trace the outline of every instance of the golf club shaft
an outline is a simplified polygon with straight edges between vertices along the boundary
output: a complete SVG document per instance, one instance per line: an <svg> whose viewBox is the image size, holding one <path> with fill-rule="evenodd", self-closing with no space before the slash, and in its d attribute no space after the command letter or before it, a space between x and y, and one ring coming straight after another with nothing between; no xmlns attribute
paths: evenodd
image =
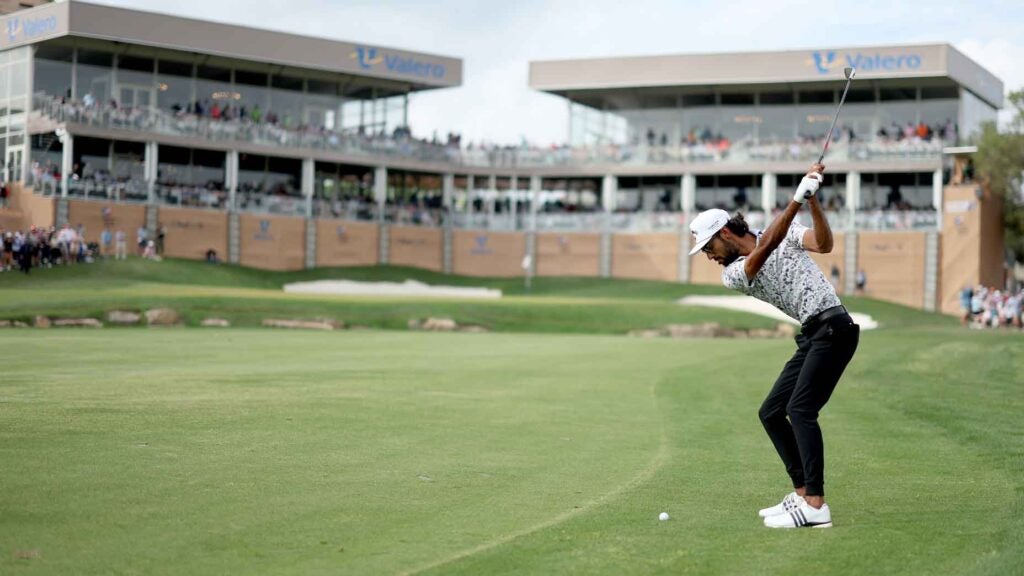
<svg viewBox="0 0 1024 576"><path fill-rule="evenodd" d="M851 75L847 80L840 102L835 112L831 125L827 134L823 149L817 163L821 164L826 153L842 106L844 102L849 88L853 78Z"/></svg>

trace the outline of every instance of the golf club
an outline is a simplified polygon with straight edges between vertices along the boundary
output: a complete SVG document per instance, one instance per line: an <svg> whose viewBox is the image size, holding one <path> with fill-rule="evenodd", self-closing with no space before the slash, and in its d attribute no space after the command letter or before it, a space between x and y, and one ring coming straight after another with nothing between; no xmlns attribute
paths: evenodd
<svg viewBox="0 0 1024 576"><path fill-rule="evenodd" d="M828 132L826 138L822 152L818 159L817 163L821 164L829 146L834 128L841 108L845 100L850 84L856 73L856 69L851 67L846 67L844 70L844 75L846 79L846 83L845 87Z"/></svg>

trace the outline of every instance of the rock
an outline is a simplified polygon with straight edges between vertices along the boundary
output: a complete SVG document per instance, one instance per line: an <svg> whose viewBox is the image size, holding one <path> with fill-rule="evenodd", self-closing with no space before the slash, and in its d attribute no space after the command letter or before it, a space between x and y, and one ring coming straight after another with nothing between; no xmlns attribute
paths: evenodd
<svg viewBox="0 0 1024 576"><path fill-rule="evenodd" d="M438 318L430 317L425 320L422 325L422 330L433 331L455 331L458 327L455 321L449 318Z"/></svg>
<svg viewBox="0 0 1024 576"><path fill-rule="evenodd" d="M723 334L723 330L718 323L710 322L706 323L692 325L686 324L674 324L665 326L666 335L673 338L714 338Z"/></svg>
<svg viewBox="0 0 1024 576"><path fill-rule="evenodd" d="M52 324L49 318L44 316L35 316L33 323L36 328L50 328Z"/></svg>
<svg viewBox="0 0 1024 576"><path fill-rule="evenodd" d="M122 325L132 325L139 324L141 318L141 314L135 312L122 310L114 310L107 313L107 322L111 324Z"/></svg>
<svg viewBox="0 0 1024 576"><path fill-rule="evenodd" d="M458 327L458 331L466 333L486 333L490 331L486 327L477 325L465 325Z"/></svg>
<svg viewBox="0 0 1024 576"><path fill-rule="evenodd" d="M657 338L665 336L666 332L662 330L650 329L639 329L637 330L632 330L628 332L628 336L634 337L645 338Z"/></svg>
<svg viewBox="0 0 1024 576"><path fill-rule="evenodd" d="M92 318L60 318L53 320L52 325L55 327L79 327L102 328L103 324L99 320Z"/></svg>
<svg viewBox="0 0 1024 576"><path fill-rule="evenodd" d="M788 323L778 323L775 331L778 335L778 337L787 337L791 338L796 336L797 331L797 327L795 325Z"/></svg>
<svg viewBox="0 0 1024 576"><path fill-rule="evenodd" d="M201 326L206 327L230 327L230 323L228 320L221 318L207 318L201 321Z"/></svg>
<svg viewBox="0 0 1024 576"><path fill-rule="evenodd" d="M422 323L419 319L411 319L407 322L407 326L409 330L417 330L421 329Z"/></svg>
<svg viewBox="0 0 1024 576"><path fill-rule="evenodd" d="M0 320L0 328L8 327L11 328L24 328L29 326L26 323L18 320Z"/></svg>
<svg viewBox="0 0 1024 576"><path fill-rule="evenodd" d="M148 326L174 326L182 323L181 317L175 310L167 308L158 308L145 311L145 315Z"/></svg>
<svg viewBox="0 0 1024 576"><path fill-rule="evenodd" d="M262 325L266 327L293 329L333 330L340 328L344 328L344 323L330 319L314 320L276 319L264 319Z"/></svg>
<svg viewBox="0 0 1024 576"><path fill-rule="evenodd" d="M749 329L746 335L750 338L759 339L765 339L776 338L780 336L775 330L761 329Z"/></svg>

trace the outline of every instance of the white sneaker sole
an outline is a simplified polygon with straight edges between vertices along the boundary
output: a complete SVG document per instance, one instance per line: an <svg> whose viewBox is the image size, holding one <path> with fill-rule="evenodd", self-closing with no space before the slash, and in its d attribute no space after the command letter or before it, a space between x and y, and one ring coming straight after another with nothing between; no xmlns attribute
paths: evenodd
<svg viewBox="0 0 1024 576"><path fill-rule="evenodd" d="M829 528L833 527L833 522L829 522L825 523L812 525L798 526L772 526L764 525L767 527L775 529L785 529L808 528Z"/></svg>

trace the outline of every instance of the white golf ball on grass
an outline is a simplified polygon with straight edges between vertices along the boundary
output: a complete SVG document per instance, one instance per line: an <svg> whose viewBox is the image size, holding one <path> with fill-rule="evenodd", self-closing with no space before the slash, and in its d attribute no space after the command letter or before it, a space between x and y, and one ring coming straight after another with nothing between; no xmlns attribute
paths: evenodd
<svg viewBox="0 0 1024 576"><path fill-rule="evenodd" d="M661 512L658 517L660 521L665 521L669 520L670 516L667 512Z"/></svg>

